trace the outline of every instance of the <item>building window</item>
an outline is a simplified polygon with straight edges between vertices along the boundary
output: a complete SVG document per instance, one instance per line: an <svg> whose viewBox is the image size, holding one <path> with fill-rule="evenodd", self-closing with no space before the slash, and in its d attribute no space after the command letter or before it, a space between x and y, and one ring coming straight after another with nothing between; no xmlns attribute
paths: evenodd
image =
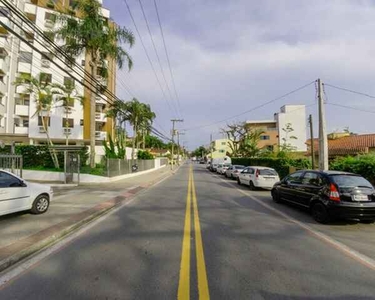
<svg viewBox="0 0 375 300"><path fill-rule="evenodd" d="M67 118L63 118L62 121L62 127L67 128L65 127L72 128L74 127L74 119L70 118L66 119Z"/></svg>
<svg viewBox="0 0 375 300"><path fill-rule="evenodd" d="M43 126L42 117L40 116L38 116L38 126ZM44 117L45 121L46 122L48 127L50 127L50 117Z"/></svg>
<svg viewBox="0 0 375 300"><path fill-rule="evenodd" d="M82 119L80 119L80 126L84 126L84 120Z"/></svg>
<svg viewBox="0 0 375 300"><path fill-rule="evenodd" d="M85 60L82 60L81 63L82 66L85 67Z"/></svg>
<svg viewBox="0 0 375 300"><path fill-rule="evenodd" d="M220 144L225 146L227 143L225 142L223 142Z"/></svg>
<svg viewBox="0 0 375 300"><path fill-rule="evenodd" d="M64 77L64 86L69 87L73 87L75 83L74 79L70 77Z"/></svg>
<svg viewBox="0 0 375 300"><path fill-rule="evenodd" d="M31 64L32 62L32 53L30 52L20 51L19 55L18 62L28 63Z"/></svg>
<svg viewBox="0 0 375 300"><path fill-rule="evenodd" d="M225 153L225 150L221 149L220 148L219 153Z"/></svg>
<svg viewBox="0 0 375 300"><path fill-rule="evenodd" d="M29 120L27 119L23 119L22 121L23 127L29 127Z"/></svg>
<svg viewBox="0 0 375 300"><path fill-rule="evenodd" d="M52 74L46 73L40 73L40 82L45 83L43 84L47 84L52 83Z"/></svg>
<svg viewBox="0 0 375 300"><path fill-rule="evenodd" d="M269 151L273 151L274 150L274 146L273 145L269 145L265 148Z"/></svg>
<svg viewBox="0 0 375 300"><path fill-rule="evenodd" d="M56 21L56 15L52 13L46 12L45 15L45 20L49 20L53 22L54 24Z"/></svg>
<svg viewBox="0 0 375 300"><path fill-rule="evenodd" d="M260 135L260 140L270 140L270 136L268 135L262 135L261 137Z"/></svg>

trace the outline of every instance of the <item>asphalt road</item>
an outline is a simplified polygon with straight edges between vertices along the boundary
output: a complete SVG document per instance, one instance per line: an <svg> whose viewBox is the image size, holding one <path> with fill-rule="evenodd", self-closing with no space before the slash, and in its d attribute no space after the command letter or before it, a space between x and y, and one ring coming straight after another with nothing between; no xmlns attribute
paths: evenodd
<svg viewBox="0 0 375 300"><path fill-rule="evenodd" d="M195 165L192 179L189 165L184 165L174 176L141 194L133 203L112 214L58 251L32 266L17 277L1 287L0 299L176 299L178 294L182 299L209 299L341 299L375 299L375 269L371 259L375 259L374 247L375 225L342 222L326 226L315 224L306 212L288 206L271 203L268 191L251 192L245 187L237 187L236 183L221 178L205 170L203 166Z"/></svg>

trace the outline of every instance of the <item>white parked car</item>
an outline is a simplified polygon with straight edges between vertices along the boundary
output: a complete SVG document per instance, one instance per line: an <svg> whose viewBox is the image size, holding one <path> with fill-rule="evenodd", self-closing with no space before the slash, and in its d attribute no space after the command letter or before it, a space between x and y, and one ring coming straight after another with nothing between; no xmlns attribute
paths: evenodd
<svg viewBox="0 0 375 300"><path fill-rule="evenodd" d="M226 170L232 165L230 164L225 163L223 164L219 164L219 166L217 168L217 173L222 175L225 174Z"/></svg>
<svg viewBox="0 0 375 300"><path fill-rule="evenodd" d="M48 209L53 196L53 191L50 186L34 183L30 183L25 181L12 173L0 170L0 215L3 215L20 211L29 210L34 214L40 214L45 213Z"/></svg>
<svg viewBox="0 0 375 300"><path fill-rule="evenodd" d="M255 167L251 166L244 169L238 176L237 180L238 184L242 184L249 185L251 190L258 188L268 189L272 189L276 182L280 181L279 175L277 173L274 169L266 167Z"/></svg>
<svg viewBox="0 0 375 300"><path fill-rule="evenodd" d="M229 178L234 179L238 178L238 174L244 170L245 166L241 165L232 165L227 169L225 173L225 177Z"/></svg>

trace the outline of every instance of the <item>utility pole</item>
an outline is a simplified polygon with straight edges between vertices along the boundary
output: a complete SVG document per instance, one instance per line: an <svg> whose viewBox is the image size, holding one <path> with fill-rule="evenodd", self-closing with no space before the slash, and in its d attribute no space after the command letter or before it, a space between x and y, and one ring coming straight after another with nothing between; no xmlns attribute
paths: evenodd
<svg viewBox="0 0 375 300"><path fill-rule="evenodd" d="M175 124L177 122L183 122L183 120L181 119L173 119L171 120L172 124L172 151L171 156L172 154L171 168L173 171L174 159L174 137L176 133Z"/></svg>
<svg viewBox="0 0 375 300"><path fill-rule="evenodd" d="M213 155L213 148L212 143L213 139L212 138L212 133L210 136L210 143L211 157L211 167L212 165L213 156L212 158Z"/></svg>
<svg viewBox="0 0 375 300"><path fill-rule="evenodd" d="M313 127L313 123L312 116L310 113L309 118L310 133L311 149L311 155L312 169L315 169L315 159L314 146L314 142Z"/></svg>
<svg viewBox="0 0 375 300"><path fill-rule="evenodd" d="M323 92L322 83L320 79L317 80L318 86L318 95L319 117L319 169L322 170L328 170L328 144L326 128L325 113L324 101L323 96Z"/></svg>
<svg viewBox="0 0 375 300"><path fill-rule="evenodd" d="M177 152L178 150L177 159L177 164L179 165L180 149L180 135L184 135L185 133L177 131L177 143L178 147Z"/></svg>

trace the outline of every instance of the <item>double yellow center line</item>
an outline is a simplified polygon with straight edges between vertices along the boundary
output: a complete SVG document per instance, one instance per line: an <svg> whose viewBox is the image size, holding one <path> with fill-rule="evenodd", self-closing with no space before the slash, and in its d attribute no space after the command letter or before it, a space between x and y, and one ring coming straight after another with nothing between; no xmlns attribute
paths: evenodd
<svg viewBox="0 0 375 300"><path fill-rule="evenodd" d="M189 172L188 191L186 203L186 208L184 230L180 270L180 275L178 291L178 300L190 300L190 281L191 265L190 267L191 253L191 206L193 206L193 216L194 220L193 224L194 226L193 231L195 234L195 251L196 255L199 299L204 300L210 300L208 285L204 254L202 238L199 217L196 193L192 167L190 167Z"/></svg>

